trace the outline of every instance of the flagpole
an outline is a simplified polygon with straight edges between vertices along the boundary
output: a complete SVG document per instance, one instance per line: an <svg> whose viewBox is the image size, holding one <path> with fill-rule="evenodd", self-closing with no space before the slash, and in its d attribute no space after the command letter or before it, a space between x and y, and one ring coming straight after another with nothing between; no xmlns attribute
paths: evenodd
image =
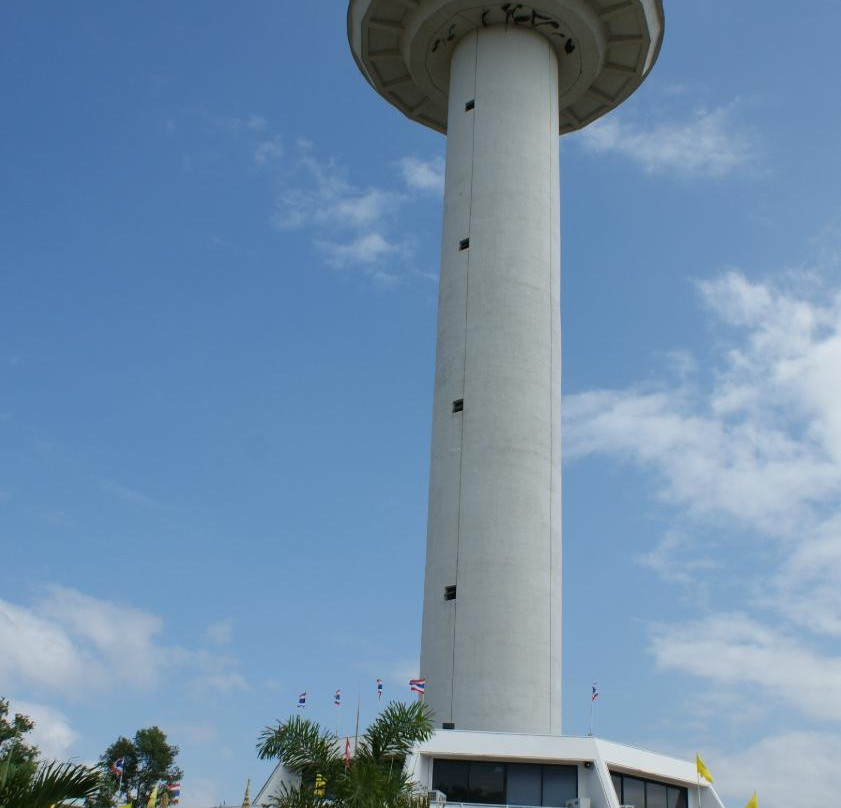
<svg viewBox="0 0 841 808"><path fill-rule="evenodd" d="M359 729L360 711L361 695L359 685L358 688L358 692L357 705L354 741L354 757L356 757L358 746Z"/></svg>
<svg viewBox="0 0 841 808"><path fill-rule="evenodd" d="M697 780L698 800L698 804L699 808L701 808L702 802L701 798L700 777L700 772L696 772Z"/></svg>

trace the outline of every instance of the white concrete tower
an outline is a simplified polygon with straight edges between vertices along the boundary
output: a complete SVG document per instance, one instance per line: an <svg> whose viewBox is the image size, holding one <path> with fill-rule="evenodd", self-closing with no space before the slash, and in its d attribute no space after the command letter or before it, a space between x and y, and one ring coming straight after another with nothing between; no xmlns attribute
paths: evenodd
<svg viewBox="0 0 841 808"><path fill-rule="evenodd" d="M560 239L558 135L584 126L619 104L640 85L657 57L663 34L662 0L536 0L528 4L465 0L349 0L348 36L357 65L373 87L410 118L448 134L421 663L437 727L537 734L561 734L561 645L562 593L561 508Z"/></svg>

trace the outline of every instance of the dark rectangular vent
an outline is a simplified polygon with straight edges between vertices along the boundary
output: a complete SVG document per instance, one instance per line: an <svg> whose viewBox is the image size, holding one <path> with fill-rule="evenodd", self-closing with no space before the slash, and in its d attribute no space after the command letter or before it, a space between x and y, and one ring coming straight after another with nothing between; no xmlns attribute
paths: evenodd
<svg viewBox="0 0 841 808"><path fill-rule="evenodd" d="M455 723L453 722L443 722L441 727L445 730L454 730L455 728Z"/></svg>
<svg viewBox="0 0 841 808"><path fill-rule="evenodd" d="M459 399L454 401L453 400L452 411L454 413L458 413L463 411L464 407L464 399Z"/></svg>
<svg viewBox="0 0 841 808"><path fill-rule="evenodd" d="M470 239L468 238L464 238L466 239L462 239L459 243L459 250L462 251L468 249L470 246Z"/></svg>
<svg viewBox="0 0 841 808"><path fill-rule="evenodd" d="M445 587L444 599L449 601L456 599L456 592L457 588L456 585L450 585Z"/></svg>
<svg viewBox="0 0 841 808"><path fill-rule="evenodd" d="M472 111L475 107L475 100L469 100L465 105L465 111L467 112Z"/></svg>

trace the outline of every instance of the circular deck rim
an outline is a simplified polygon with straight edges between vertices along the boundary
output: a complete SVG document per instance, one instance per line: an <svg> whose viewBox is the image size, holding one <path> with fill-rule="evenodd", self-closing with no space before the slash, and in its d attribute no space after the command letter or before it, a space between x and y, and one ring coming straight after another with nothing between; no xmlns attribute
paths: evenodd
<svg viewBox="0 0 841 808"><path fill-rule="evenodd" d="M446 134L447 126L447 81L450 65L432 64L431 48L451 27L455 32L451 48L471 31L479 28L478 19L482 14L495 14L491 24L498 24L506 6L519 10L521 17L535 13L554 22L542 22L544 35L558 21L572 40L583 44L571 68L560 40L554 40L559 56L560 134L575 131L605 115L629 97L648 76L659 58L665 33L664 0L533 0L529 3L483 2L479 0L348 0L347 33L353 58L367 82L383 97L412 120ZM372 40L381 46L371 48Z"/></svg>

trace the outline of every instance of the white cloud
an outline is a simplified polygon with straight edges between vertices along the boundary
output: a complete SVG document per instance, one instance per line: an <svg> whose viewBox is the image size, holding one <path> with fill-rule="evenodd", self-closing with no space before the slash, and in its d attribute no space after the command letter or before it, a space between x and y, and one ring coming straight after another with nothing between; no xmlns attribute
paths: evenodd
<svg viewBox="0 0 841 808"><path fill-rule="evenodd" d="M255 146L254 153L254 160L256 164L261 167L267 167L276 163L284 156L285 152L280 136L275 136L268 140L261 141Z"/></svg>
<svg viewBox="0 0 841 808"><path fill-rule="evenodd" d="M100 672L93 660L78 647L62 626L40 616L28 609L0 600L0 646L4 649L0 657L0 690L8 693L23 685L39 690L73 692L85 686L86 680L96 687Z"/></svg>
<svg viewBox="0 0 841 808"><path fill-rule="evenodd" d="M38 747L44 759L64 760L70 757L73 746L79 738L79 734L73 730L64 714L46 705L15 700L10 703L12 712L24 714L34 720L35 726L28 738L32 743Z"/></svg>
<svg viewBox="0 0 841 808"><path fill-rule="evenodd" d="M762 691L780 702L787 702L807 716L820 720L841 721L841 657L823 656L795 637L778 629L766 626L742 614L722 614L685 624L659 626L653 631L652 648L658 666L664 669L681 671L727 686L748 686L752 694Z"/></svg>
<svg viewBox="0 0 841 808"><path fill-rule="evenodd" d="M50 585L29 608L0 599L0 692L24 694L32 698L47 694L71 697L85 697L114 690L143 691L154 689L162 680L163 673L178 668L215 690L227 691L248 686L236 669L236 660L210 653L166 645L159 640L164 626L160 617L127 605L98 599L69 588Z"/></svg>
<svg viewBox="0 0 841 808"><path fill-rule="evenodd" d="M663 538L638 560L670 581L690 586L710 612L701 619L654 627L650 647L659 668L685 673L708 683L709 695L748 696L760 705L798 711L804 721L841 722L841 658L835 641L841 636L841 360L841 290L828 283L834 253L821 247L816 267L757 281L734 269L697 285L700 298L712 321L711 357L698 362L682 359L669 378L628 389L590 391L565 399L565 448L568 459L603 454L652 472L660 499L669 505L674 521ZM783 740L773 739L755 755L781 749ZM735 598L735 606L724 607L713 595Z"/></svg>
<svg viewBox="0 0 841 808"><path fill-rule="evenodd" d="M199 691L207 689L223 694L229 694L236 691L250 690L250 686L244 676L236 672L221 672L199 677L193 681L194 689Z"/></svg>
<svg viewBox="0 0 841 808"><path fill-rule="evenodd" d="M233 635L233 629L234 625L232 619L225 619L213 623L208 626L205 631L205 635L209 641L217 645L227 645L232 641Z"/></svg>
<svg viewBox="0 0 841 808"><path fill-rule="evenodd" d="M699 581L698 573L704 571L715 569L719 564L712 558L695 558L692 539L686 535L675 531L669 531L654 549L641 555L638 560L642 565L648 567L661 575L664 579L675 583L688 584Z"/></svg>
<svg viewBox="0 0 841 808"><path fill-rule="evenodd" d="M699 286L703 301L723 329L714 381L707 390L689 380L646 389L592 391L566 398L567 452L570 457L607 452L657 471L661 497L696 517L725 520L775 540L797 541L794 572L807 577L819 566L822 575L832 568L841 582L841 554L832 551L841 521L833 518L841 490L841 373L841 294L822 292L820 299L808 299L778 284L751 282L743 274L733 271Z"/></svg>
<svg viewBox="0 0 841 808"><path fill-rule="evenodd" d="M631 160L651 174L674 174L686 177L721 177L750 164L755 160L756 145L753 138L736 120L737 104L732 104L711 110L699 110L685 121L656 123L647 126L628 121L619 114L615 113L594 123L575 136L586 151L596 155L616 154Z"/></svg>
<svg viewBox="0 0 841 808"><path fill-rule="evenodd" d="M255 114L251 114L243 117L233 116L218 117L213 120L217 127L234 132L247 132L256 134L264 132L267 128L267 122L263 116Z"/></svg>
<svg viewBox="0 0 841 808"><path fill-rule="evenodd" d="M444 189L445 169L445 162L442 157L437 156L425 161L411 155L398 161L398 166L402 177L407 186L414 190L424 191L442 194Z"/></svg>
<svg viewBox="0 0 841 808"><path fill-rule="evenodd" d="M99 483L102 490L117 497L118 498L131 503L147 506L157 506L160 504L151 497L136 489L107 478L100 478Z"/></svg>
<svg viewBox="0 0 841 808"><path fill-rule="evenodd" d="M721 795L731 798L733 804L740 805L747 802L754 790L758 791L759 804L765 808L785 808L789 806L832 805L837 799L838 762L841 757L841 735L824 732L790 732L768 737L745 749L729 754L721 755L713 770Z"/></svg>
<svg viewBox="0 0 841 808"><path fill-rule="evenodd" d="M278 229L289 230L323 225L354 230L366 229L376 225L391 215L402 202L400 195L377 188L358 189L345 179L345 172L332 161L320 162L308 152L298 158L297 163L301 176L297 184L289 184L278 196L273 222Z"/></svg>
<svg viewBox="0 0 841 808"><path fill-rule="evenodd" d="M411 251L410 245L405 242L401 244L391 243L376 231L359 236L348 243L317 242L318 246L325 252L327 264L337 268L342 268L355 265L368 265L378 263L389 257L408 257Z"/></svg>
<svg viewBox="0 0 841 808"><path fill-rule="evenodd" d="M327 265L334 268L360 267L371 280L382 286L394 286L408 275L416 274L409 266L415 243L410 239L397 239L388 234L396 220L396 214L410 200L405 195L379 187L358 188L349 182L344 171L333 161L323 161L314 156L312 143L298 143L294 175L278 194L273 222L278 230L313 229L313 244L322 254Z"/></svg>

